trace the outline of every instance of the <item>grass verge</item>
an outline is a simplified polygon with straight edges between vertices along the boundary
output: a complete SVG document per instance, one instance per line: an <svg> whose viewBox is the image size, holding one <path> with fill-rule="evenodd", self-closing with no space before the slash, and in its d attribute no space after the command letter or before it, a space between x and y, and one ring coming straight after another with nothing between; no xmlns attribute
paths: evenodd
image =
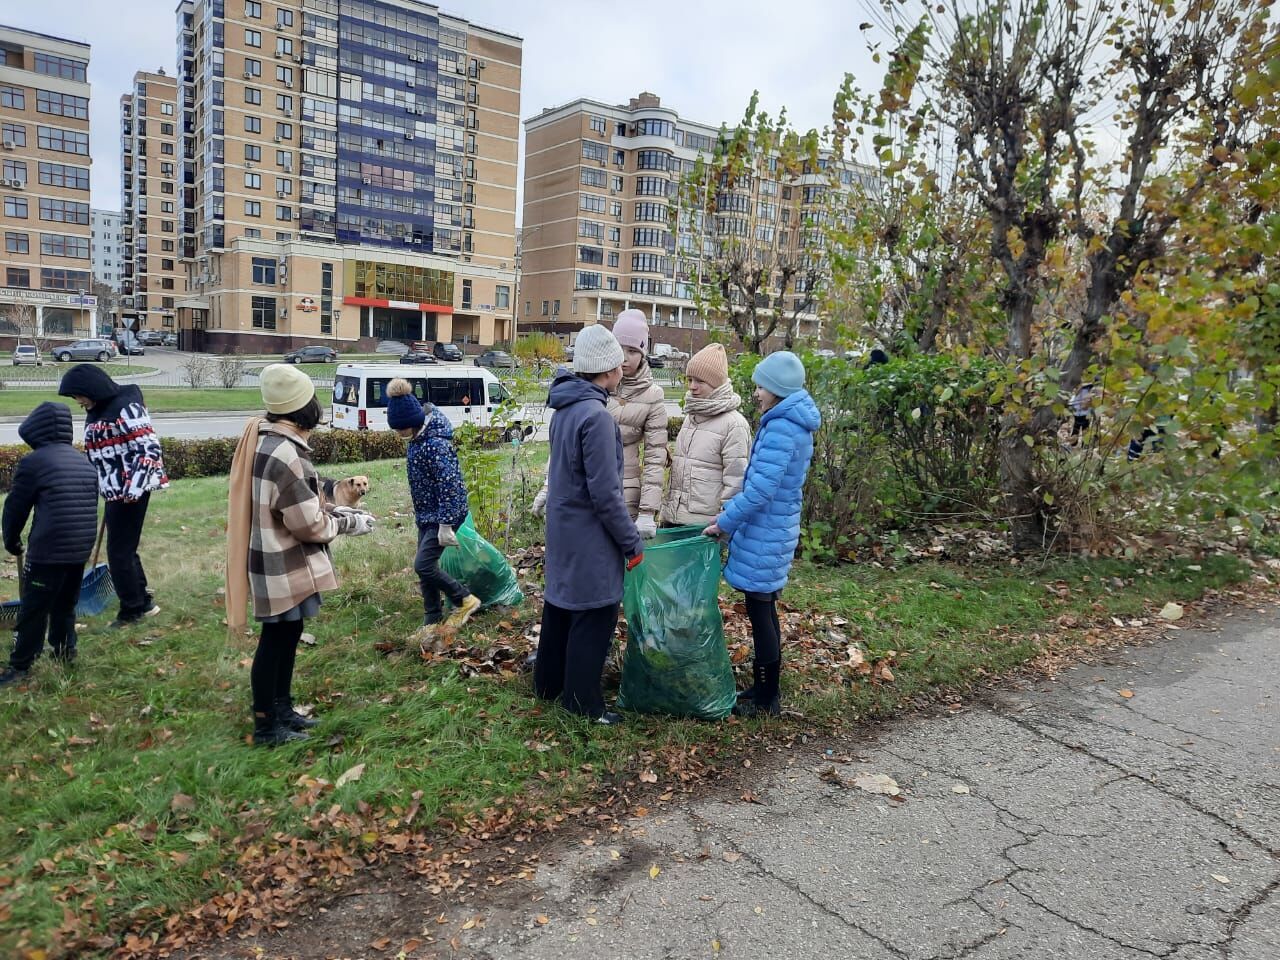
<svg viewBox="0 0 1280 960"><path fill-rule="evenodd" d="M331 810L397 812L418 804L415 826L452 823L504 804L569 803L628 771L644 753L665 746L723 749L741 734L735 726L641 716L610 730L580 721L533 701L527 676L509 669L539 611L531 601L516 610L485 612L468 629L469 663L376 654L374 643L400 645L421 618L412 566L415 535L400 463L352 465L373 481L368 504L382 519L372 536L338 542L334 554L344 582L309 628L319 639L300 652L295 690L301 702L314 702L322 722L308 743L274 751L250 749L249 668L254 640L224 636L220 596L226 478L182 481L153 502L141 549L163 614L133 629L108 633L105 615L84 625L78 663L69 669L40 660L27 687L0 692L0 807L7 813L0 850L0 955L90 956L140 921L152 923L241 883L261 842L358 845ZM797 566L785 600L808 616L839 617L869 652L897 650L893 684L852 686L837 667L799 666L784 673L788 702L812 718L888 713L910 697L1014 667L1042 649L1032 635L1064 617L1123 615L1247 576L1242 563L1227 556L1161 564L1059 562L1037 568L958 568L932 562L898 569ZM304 787L359 767L362 775L323 793Z"/></svg>
<svg viewBox="0 0 1280 960"><path fill-rule="evenodd" d="M28 382L58 382L65 373L73 367L86 364L46 362L43 366L14 365L0 366L0 381L13 384ZM156 368L142 363L127 364L122 362L109 362L107 363L88 363L114 378L140 375L153 373Z"/></svg>

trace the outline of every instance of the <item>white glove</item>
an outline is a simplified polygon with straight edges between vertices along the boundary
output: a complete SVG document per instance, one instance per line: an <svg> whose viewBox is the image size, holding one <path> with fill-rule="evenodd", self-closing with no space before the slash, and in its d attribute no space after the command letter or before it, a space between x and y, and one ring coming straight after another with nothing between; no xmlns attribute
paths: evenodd
<svg viewBox="0 0 1280 960"><path fill-rule="evenodd" d="M329 511L335 516L372 515L369 511L353 507L345 506L333 506Z"/></svg>
<svg viewBox="0 0 1280 960"><path fill-rule="evenodd" d="M545 516L548 493L548 488L545 483L535 497L532 504L533 513L538 516Z"/></svg>
<svg viewBox="0 0 1280 960"><path fill-rule="evenodd" d="M657 532L656 516L652 513L638 515L636 522L636 528L638 532L643 539L651 539L655 537Z"/></svg>
<svg viewBox="0 0 1280 960"><path fill-rule="evenodd" d="M376 520L372 514L354 510L344 515L344 533L349 536L359 536L371 533Z"/></svg>
<svg viewBox="0 0 1280 960"><path fill-rule="evenodd" d="M438 526L437 541L442 546L456 546L458 542L454 527L449 525L441 524Z"/></svg>

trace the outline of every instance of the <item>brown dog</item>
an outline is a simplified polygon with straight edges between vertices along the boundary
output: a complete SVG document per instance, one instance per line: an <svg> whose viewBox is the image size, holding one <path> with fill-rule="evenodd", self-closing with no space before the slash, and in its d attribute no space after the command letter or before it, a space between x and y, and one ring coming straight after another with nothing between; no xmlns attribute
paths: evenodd
<svg viewBox="0 0 1280 960"><path fill-rule="evenodd" d="M369 480L366 475L348 477L337 481L326 478L321 478L324 495L327 500L337 506L361 508L363 499L369 491Z"/></svg>

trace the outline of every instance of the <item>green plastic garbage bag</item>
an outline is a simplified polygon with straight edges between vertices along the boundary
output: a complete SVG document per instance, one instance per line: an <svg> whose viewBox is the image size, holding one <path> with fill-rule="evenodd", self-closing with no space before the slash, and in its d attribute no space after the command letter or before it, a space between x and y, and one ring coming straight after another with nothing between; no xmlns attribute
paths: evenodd
<svg viewBox="0 0 1280 960"><path fill-rule="evenodd" d="M685 525L676 527L660 528L652 539L649 545L655 545L667 543L700 535L705 525Z"/></svg>
<svg viewBox="0 0 1280 960"><path fill-rule="evenodd" d="M444 548L439 562L442 570L461 583L482 601L484 608L496 605L515 606L522 602L523 595L519 588L515 572L501 552L481 536L475 529L472 519L469 514L465 521L456 531L457 545Z"/></svg>
<svg viewBox="0 0 1280 960"><path fill-rule="evenodd" d="M730 713L736 698L733 672L724 638L718 598L721 569L718 541L699 535L663 543L649 543L642 563L626 575L623 600L628 629L618 704L622 709L712 720L722 719Z"/></svg>

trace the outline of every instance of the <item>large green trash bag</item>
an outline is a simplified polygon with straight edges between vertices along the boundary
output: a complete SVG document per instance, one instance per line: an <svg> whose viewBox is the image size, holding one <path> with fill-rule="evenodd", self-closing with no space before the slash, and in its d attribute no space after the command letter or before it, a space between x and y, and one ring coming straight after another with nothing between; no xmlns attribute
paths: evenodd
<svg viewBox="0 0 1280 960"><path fill-rule="evenodd" d="M718 598L721 571L719 542L700 535L646 546L643 562L626 575L623 600L628 632L618 704L622 709L712 720L724 719L730 713L736 698L734 678L724 636Z"/></svg>
<svg viewBox="0 0 1280 960"><path fill-rule="evenodd" d="M469 514L462 526L456 529L457 546L445 547L439 562L440 568L480 599L486 608L494 605L515 606L522 602L523 595L519 588L516 574L502 553L476 531Z"/></svg>
<svg viewBox="0 0 1280 960"><path fill-rule="evenodd" d="M668 527L659 529L649 545L658 545L699 535L706 525L683 525L685 526Z"/></svg>

